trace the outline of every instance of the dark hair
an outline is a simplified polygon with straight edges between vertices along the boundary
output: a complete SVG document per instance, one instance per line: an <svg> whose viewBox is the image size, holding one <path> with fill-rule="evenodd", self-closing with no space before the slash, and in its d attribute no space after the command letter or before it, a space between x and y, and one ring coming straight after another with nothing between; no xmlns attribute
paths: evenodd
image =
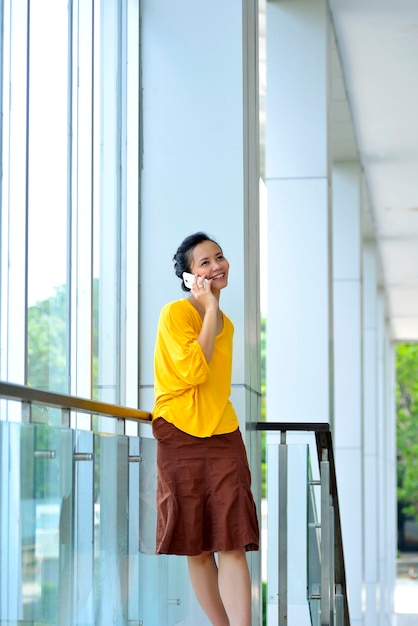
<svg viewBox="0 0 418 626"><path fill-rule="evenodd" d="M211 241L217 245L219 244L203 232L197 232L186 237L179 246L173 257L175 274L182 280L182 286L183 291L190 292L190 289L185 284L182 276L184 272L190 272L193 252L194 248L199 244L205 241Z"/></svg>

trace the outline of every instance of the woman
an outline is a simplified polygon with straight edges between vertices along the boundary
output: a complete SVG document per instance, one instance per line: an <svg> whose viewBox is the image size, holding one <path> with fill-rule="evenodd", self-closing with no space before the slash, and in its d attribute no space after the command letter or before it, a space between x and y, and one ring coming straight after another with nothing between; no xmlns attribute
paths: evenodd
<svg viewBox="0 0 418 626"><path fill-rule="evenodd" d="M174 256L175 273L182 281L182 289L190 294L188 298L177 300L164 306L160 314L155 351L155 404L153 412L153 431L157 441L158 488L157 493L157 553L187 555L191 582L198 600L213 626L251 626L251 585L245 551L259 549L259 532L255 506L251 491L249 467L236 413L229 399L231 387L233 325L219 307L220 293L227 286L229 265L219 245L205 234L200 232L189 236L182 243ZM190 289L184 283L183 272L194 274Z"/></svg>

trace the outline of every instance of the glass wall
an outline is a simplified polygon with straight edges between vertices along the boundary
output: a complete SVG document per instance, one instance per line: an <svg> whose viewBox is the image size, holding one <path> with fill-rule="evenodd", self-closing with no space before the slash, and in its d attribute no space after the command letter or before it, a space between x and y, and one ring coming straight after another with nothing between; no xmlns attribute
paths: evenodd
<svg viewBox="0 0 418 626"><path fill-rule="evenodd" d="M141 165L140 64L140 0L0 0L0 153L2 177L0 184L0 380L128 406L138 406L139 320L143 337L151 337L148 319L139 319L139 185ZM61 410L32 405L32 424L23 423L21 402L0 401L0 540L1 544L0 591L1 623L46 623L84 626L102 623L105 613L114 624L203 624L201 610L192 593L184 557L155 557L155 475L147 469L155 466L155 441L150 437L123 437L99 435L117 420L95 417L70 412L70 429L61 427ZM227 216L231 224L241 223L241 124L234 111L234 130L228 143L234 162L233 175L221 174L234 180L214 194L239 208ZM238 70L230 94L241 112L241 55L242 29L239 9L234 7L226 24L233 24L230 68ZM159 231L162 218L153 201L147 206L154 219L143 226L147 236ZM192 24L188 3L171 9L179 24ZM240 375L235 389L245 416L247 390ZM244 315L241 295L238 303L240 347L244 348ZM140 381L152 397L152 369ZM219 162L218 142L209 136L213 162ZM203 149L201 165L193 158L205 179L208 154ZM161 153L165 152L164 144L155 148L157 175ZM211 71L224 67L224 48ZM242 236L234 245L237 258L242 259ZM230 84L230 71L223 71L220 85ZM152 364L151 348L141 350ZM154 237L148 236L152 254L155 250ZM213 13L217 24L220 4ZM182 195L185 182L182 164ZM168 209L175 215L176 203ZM175 135L183 129L175 124ZM217 137L223 138L221 125Z"/></svg>
<svg viewBox="0 0 418 626"><path fill-rule="evenodd" d="M3 175L0 199L1 231L0 315L1 345L0 379L28 384L39 388L135 406L137 401L138 220L139 54L139 0L4 0L0 5L2 16L0 101L2 109L1 160Z"/></svg>

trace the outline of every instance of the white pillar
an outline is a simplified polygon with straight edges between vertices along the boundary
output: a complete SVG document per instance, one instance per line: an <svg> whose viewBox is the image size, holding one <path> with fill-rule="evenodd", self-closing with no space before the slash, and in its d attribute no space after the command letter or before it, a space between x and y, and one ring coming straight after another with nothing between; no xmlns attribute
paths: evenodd
<svg viewBox="0 0 418 626"><path fill-rule="evenodd" d="M268 2L266 14L267 69L266 122L266 181L268 192L268 295L266 379L267 419L271 421L296 422L332 422L332 385L330 352L332 325L332 293L330 239L330 181L328 148L330 27L327 2L323 0L292 0L292 2ZM306 599L306 497L302 500L296 490L296 478L294 473L288 495L288 571L289 622L304 624L309 622ZM274 491L277 487L277 475L268 468L269 507L268 520L269 555L274 555L277 548L277 507L273 506ZM277 566L268 567L268 624L277 623ZM267 442L275 442L276 437L268 435Z"/></svg>
<svg viewBox="0 0 418 626"><path fill-rule="evenodd" d="M390 327L387 321L385 297L383 290L379 288L377 304L377 373L378 377L377 432L378 503L379 532L378 537L378 579L379 601L378 609L379 613L377 622L378 626L385 626L392 620L393 606L393 593L395 582L394 572L396 568L397 532L396 464L396 415L391 386L393 381L388 376L389 368L394 368L390 331Z"/></svg>
<svg viewBox="0 0 418 626"><path fill-rule="evenodd" d="M258 16L256 0L226 3L222 0L203 3L190 0L144 0L141 4L142 36L141 40L143 104L142 115L143 143L141 181L140 320L140 405L144 408L153 408L153 353L159 312L166 302L185 296L173 271L172 256L184 237L196 231L203 231L220 242L231 265L229 285L222 295L221 307L235 324L232 402L237 409L252 464L254 493L258 500L260 456L256 443L260 436L246 427L247 422L260 420L259 230L258 226L259 171L258 162ZM250 556L254 594L253 624L259 622L260 556L256 553ZM171 609L173 621L184 624L206 624L205 620L191 595L191 603L187 616L181 615L182 608Z"/></svg>
<svg viewBox="0 0 418 626"><path fill-rule="evenodd" d="M379 564L378 554L381 523L379 517L379 489L383 485L379 485L378 456L378 374L377 366L378 360L378 321L377 252L375 242L367 241L364 246L363 255L364 260L363 269L364 327L363 325L364 347L363 361L364 371L364 418L363 427L364 455L363 459L364 467L364 561L365 583L365 626L377 626L378 622L379 591Z"/></svg>
<svg viewBox="0 0 418 626"><path fill-rule="evenodd" d="M363 473L362 432L362 287L361 191L362 187L361 169L358 163L337 163L333 170L333 273L334 295L334 366L335 402L334 441L342 531L351 625L356 626L363 624L362 605L363 575L363 502L362 495Z"/></svg>
<svg viewBox="0 0 418 626"><path fill-rule="evenodd" d="M375 241L366 241L364 246L363 283L364 320L363 331L364 340L363 357L364 368L363 381L364 396L363 409L363 420L364 506L363 534L364 542L364 563L365 583L364 606L364 625L369 626L383 626L391 622L393 610L393 594L396 578L397 519L396 513L396 418L394 401L395 385L395 365L389 325L387 321L385 297L383 290L379 288L377 247Z"/></svg>
<svg viewBox="0 0 418 626"><path fill-rule="evenodd" d="M397 567L396 560L398 540L397 517L397 471L396 410L396 357L388 326L388 322L386 319L385 346L385 395L386 417L386 442L384 453L385 462L384 467L383 485L387 495L386 516L387 520L385 542L385 552L387 556L386 567L383 575L386 581L385 616L393 616L394 608L394 592L397 575Z"/></svg>
<svg viewBox="0 0 418 626"><path fill-rule="evenodd" d="M156 328L160 309L167 301L181 297L180 281L175 277L171 260L177 246L186 235L201 229L218 240L231 264L229 287L222 296L221 306L235 324L234 392L238 403L244 405L244 386L247 382L245 350L252 344L257 348L259 299L258 288L258 129L256 101L257 80L255 2L237 3L225 3L220 0L204 4L187 1L146 0L142 5L142 28L143 146L141 188L141 257L140 282L142 295L141 312L141 406L151 406L153 399L153 353ZM247 327L250 314L254 326Z"/></svg>
<svg viewBox="0 0 418 626"><path fill-rule="evenodd" d="M269 278L268 290L267 397L269 418L284 421L326 422L330 420L330 333L331 309L330 246L328 229L330 224L328 137L328 118L329 26L327 4L324 0L297 0L290 2L267 2L266 178L268 191L268 256Z"/></svg>

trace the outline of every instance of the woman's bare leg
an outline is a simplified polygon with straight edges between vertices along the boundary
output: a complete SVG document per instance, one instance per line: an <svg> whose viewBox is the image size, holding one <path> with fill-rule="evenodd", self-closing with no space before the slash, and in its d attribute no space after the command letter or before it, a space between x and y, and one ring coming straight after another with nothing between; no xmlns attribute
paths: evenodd
<svg viewBox="0 0 418 626"><path fill-rule="evenodd" d="M218 553L218 563L219 567L218 576L219 592L228 617L230 626L251 626L251 583L247 561L244 548L240 550L223 551Z"/></svg>
<svg viewBox="0 0 418 626"><path fill-rule="evenodd" d="M197 556L191 556L187 557L188 561L189 575L196 596L199 603L213 626L230 626L229 620L220 596L218 582L218 570L213 553L208 552L204 552Z"/></svg>

